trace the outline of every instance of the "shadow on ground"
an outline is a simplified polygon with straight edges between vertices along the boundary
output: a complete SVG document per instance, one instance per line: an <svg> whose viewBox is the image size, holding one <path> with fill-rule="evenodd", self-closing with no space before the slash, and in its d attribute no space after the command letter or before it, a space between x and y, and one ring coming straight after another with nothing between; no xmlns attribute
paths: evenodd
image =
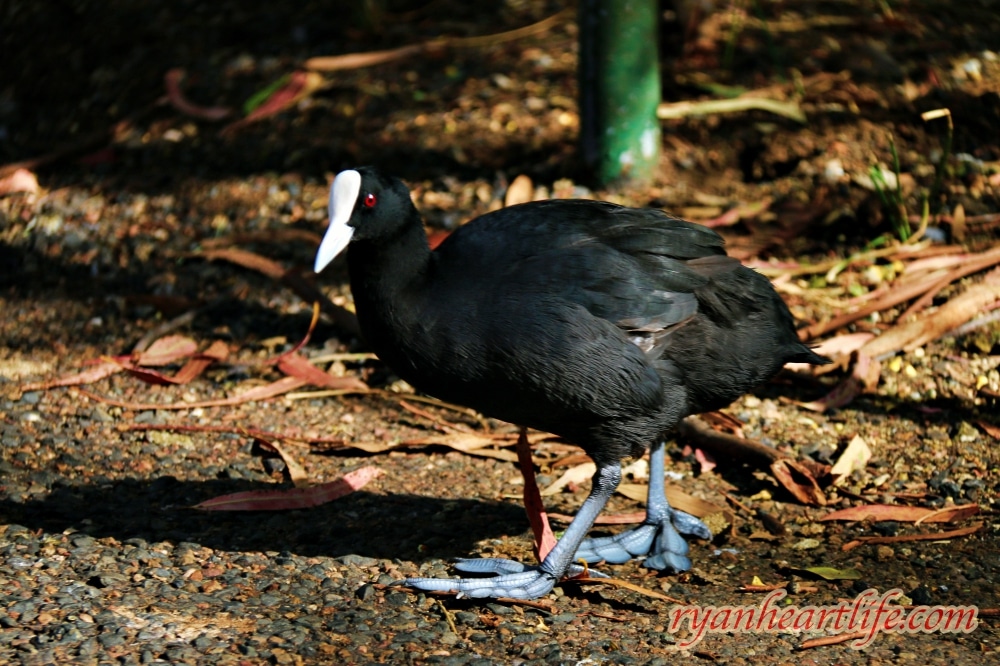
<svg viewBox="0 0 1000 666"><path fill-rule="evenodd" d="M149 542L192 542L222 551L281 551L303 556L339 557L350 553L375 558L415 560L469 556L478 541L524 531L527 523L523 509L516 504L470 500L445 500L413 495L377 495L362 491L315 509L274 512L208 512L188 508L202 501L227 493L262 489L261 484L229 481L183 482L167 475L150 481L127 480L98 485L56 487L46 498L19 503L6 499L0 502L2 522L57 534L71 529L97 538L108 537L121 541L138 537Z"/></svg>

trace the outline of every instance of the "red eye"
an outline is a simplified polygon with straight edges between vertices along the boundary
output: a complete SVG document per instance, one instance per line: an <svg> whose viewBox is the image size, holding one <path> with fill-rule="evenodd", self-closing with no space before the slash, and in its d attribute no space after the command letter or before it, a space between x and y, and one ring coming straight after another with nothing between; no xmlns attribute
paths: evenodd
<svg viewBox="0 0 1000 666"><path fill-rule="evenodd" d="M375 206L377 202L376 196L372 193L367 193L363 199L363 205L366 207L371 208Z"/></svg>

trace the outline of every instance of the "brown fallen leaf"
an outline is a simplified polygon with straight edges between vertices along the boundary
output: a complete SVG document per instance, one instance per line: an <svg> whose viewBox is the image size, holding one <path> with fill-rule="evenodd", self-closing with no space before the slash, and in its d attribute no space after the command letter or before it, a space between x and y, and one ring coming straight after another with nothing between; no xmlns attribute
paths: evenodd
<svg viewBox="0 0 1000 666"><path fill-rule="evenodd" d="M859 537L842 545L841 549L845 552L866 544L888 544L914 541L937 540L944 540L971 535L983 528L983 523L979 522L968 527L942 532L907 535Z"/></svg>
<svg viewBox="0 0 1000 666"><path fill-rule="evenodd" d="M20 389L24 391L45 390L58 387L71 386L93 383L116 373L121 372L124 368L117 362L103 361L86 370L43 382L38 382L22 385Z"/></svg>
<svg viewBox="0 0 1000 666"><path fill-rule="evenodd" d="M248 491L224 495L203 501L192 508L210 511L269 511L298 509L316 507L352 493L383 473L381 469L373 466L366 466L353 471L334 481L307 487L275 490Z"/></svg>
<svg viewBox="0 0 1000 666"><path fill-rule="evenodd" d="M150 383L165 385L181 385L189 383L198 377L213 363L223 361L228 357L229 348L222 340L216 340L204 351L196 354L187 361L184 366L173 375L167 375L144 367L130 366L123 364L123 369L130 374Z"/></svg>
<svg viewBox="0 0 1000 666"><path fill-rule="evenodd" d="M895 326L865 345L859 352L874 358L899 351L910 351L943 336L947 333L978 315L984 307L1000 298L1000 269L996 269L987 274L981 282L973 285L938 308L932 313L925 313L913 321ZM995 249L995 261L1000 261L1000 248Z"/></svg>
<svg viewBox="0 0 1000 666"><path fill-rule="evenodd" d="M562 492L567 486L574 485L579 485L590 481L596 472L596 464L588 461L567 469L562 475L543 490L541 492L541 496L551 496Z"/></svg>
<svg viewBox="0 0 1000 666"><path fill-rule="evenodd" d="M503 43L547 31L572 14L573 9L561 11L536 23L516 29L499 33L477 37L442 37L420 43L389 50L309 58L304 65L307 69L325 72L329 72L366 67L410 58L427 53L440 53L448 48L475 48Z"/></svg>
<svg viewBox="0 0 1000 666"><path fill-rule="evenodd" d="M278 281L284 276L286 269L277 262L250 251L237 248L231 247L205 250L194 254L209 261L222 260L230 262L261 273Z"/></svg>
<svg viewBox="0 0 1000 666"><path fill-rule="evenodd" d="M872 521L923 522L944 523L960 521L979 513L980 509L977 504L968 504L938 509L901 505L870 504L845 508L828 514L820 518L821 521Z"/></svg>
<svg viewBox="0 0 1000 666"><path fill-rule="evenodd" d="M825 506L827 502L825 494L820 488L810 469L798 462L788 458L783 458L772 463L770 467L772 474L779 483L802 503L810 505Z"/></svg>
<svg viewBox="0 0 1000 666"><path fill-rule="evenodd" d="M936 292L948 284L964 277L985 269L1000 260L1000 247L977 255L970 256L958 267L944 277L932 275L920 280L913 280L889 290L882 297L834 317L828 321L815 323L799 330L800 340L806 341L840 328L871 314L892 308L928 293L932 291ZM881 354L870 354L876 356Z"/></svg>
<svg viewBox="0 0 1000 666"><path fill-rule="evenodd" d="M169 335L160 338L155 341L144 351L135 354L130 358L137 366L160 366L169 364L190 356L197 351L197 342L187 336L177 335Z"/></svg>
<svg viewBox="0 0 1000 666"><path fill-rule="evenodd" d="M601 514L594 520L594 525L615 525L636 524L641 523L645 520L646 514L644 510L639 512L633 512L617 514ZM575 516L555 512L548 512L547 514L551 520L569 524Z"/></svg>
<svg viewBox="0 0 1000 666"><path fill-rule="evenodd" d="M1000 427L989 423L981 419L975 421L976 425L980 427L983 431L995 439L1000 439Z"/></svg>
<svg viewBox="0 0 1000 666"><path fill-rule="evenodd" d="M731 226L737 224L739 221L755 217L768 210L772 202L772 198L766 197L760 201L749 203L741 204L712 219L702 220L698 223L710 228L715 228Z"/></svg>
<svg viewBox="0 0 1000 666"><path fill-rule="evenodd" d="M367 390L368 386L358 378L349 376L341 377L335 377L315 366L307 359L299 354L283 354L277 361L276 367L288 376L300 379L303 383L323 388L340 389L348 389L362 391Z"/></svg>
<svg viewBox="0 0 1000 666"><path fill-rule="evenodd" d="M685 492L671 483L665 486L665 493L669 502L672 507L686 512L700 518L717 513L724 512L725 508L693 496ZM617 492L635 501L645 503L648 486L641 484L620 483Z"/></svg>

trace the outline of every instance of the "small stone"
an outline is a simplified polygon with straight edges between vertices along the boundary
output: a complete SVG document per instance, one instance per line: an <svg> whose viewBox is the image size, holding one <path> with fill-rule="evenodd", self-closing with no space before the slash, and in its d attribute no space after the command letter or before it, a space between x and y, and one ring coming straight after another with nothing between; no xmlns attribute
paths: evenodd
<svg viewBox="0 0 1000 666"><path fill-rule="evenodd" d="M355 594L356 598L362 601L369 601L375 596L376 592L375 587L370 583L366 583L357 590Z"/></svg>

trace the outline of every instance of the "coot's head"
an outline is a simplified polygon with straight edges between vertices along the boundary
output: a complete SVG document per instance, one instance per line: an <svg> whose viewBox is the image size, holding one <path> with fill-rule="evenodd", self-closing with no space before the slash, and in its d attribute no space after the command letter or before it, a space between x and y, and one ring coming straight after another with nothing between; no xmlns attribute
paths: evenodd
<svg viewBox="0 0 1000 666"><path fill-rule="evenodd" d="M394 236L409 222L414 210L407 187L397 179L383 175L370 166L343 171L337 175L331 187L328 206L329 226L317 252L314 269L317 273L321 271L353 241L381 239Z"/></svg>

